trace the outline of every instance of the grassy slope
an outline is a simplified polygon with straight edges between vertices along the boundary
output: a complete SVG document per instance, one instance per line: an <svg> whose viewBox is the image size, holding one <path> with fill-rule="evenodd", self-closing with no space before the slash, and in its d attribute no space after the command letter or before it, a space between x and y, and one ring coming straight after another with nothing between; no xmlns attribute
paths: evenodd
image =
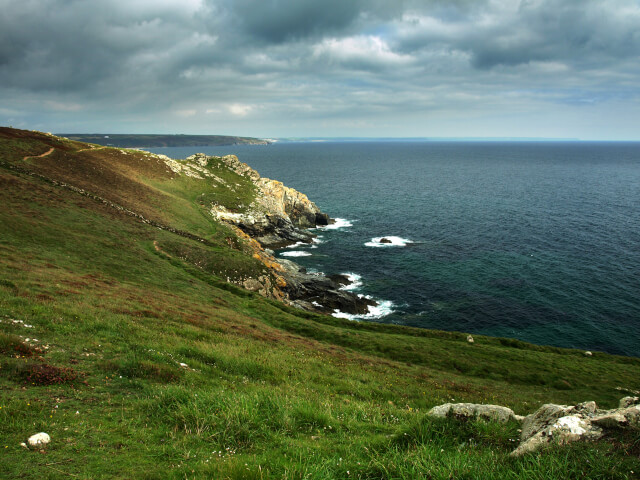
<svg viewBox="0 0 640 480"><path fill-rule="evenodd" d="M231 233L204 215L198 196L216 194L197 180L179 178L142 154L111 149L87 150L88 145L0 128L0 440L0 478L61 478L70 474L83 478L490 478L630 478L640 470L637 431L593 445L575 445L517 459L507 457L517 438L517 424L502 426L429 420L423 415L430 406L453 400L504 404L524 415L546 402L573 403L594 399L603 407L615 406L619 397L639 388L640 360L595 353L590 359L576 351L534 346L511 340L480 337L470 346L465 335L352 322L297 311L226 284L219 279L235 272L257 272L262 268L230 241ZM189 231L207 240L206 244L148 225L103 203L36 177L10 169L11 164L87 189L161 223ZM44 454L23 450L18 444L37 431L46 431L54 439ZM155 248L159 245L196 253L207 260L205 270ZM230 202L236 192L221 191L220 196ZM56 150L46 157L22 158L47 152L53 146ZM252 195L240 184L240 196Z"/></svg>

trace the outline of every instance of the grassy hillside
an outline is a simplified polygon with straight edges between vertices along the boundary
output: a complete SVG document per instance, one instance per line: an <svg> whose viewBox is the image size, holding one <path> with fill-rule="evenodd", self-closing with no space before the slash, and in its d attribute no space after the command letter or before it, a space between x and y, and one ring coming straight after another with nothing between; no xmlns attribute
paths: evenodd
<svg viewBox="0 0 640 480"><path fill-rule="evenodd" d="M222 278L260 274L265 267L247 253L241 239L207 215L200 198L214 196L228 206L246 204L253 194L251 185L231 172L222 172L236 189L213 188L196 179L176 175L159 160L142 152L99 147L32 132L0 127L0 478L367 478L635 478L640 469L640 438L637 431L621 432L597 444L573 444L514 459L507 455L515 447L519 425L428 419L424 413L435 405L453 400L501 404L525 415L546 402L571 403L594 400L604 407L616 407L619 398L640 388L640 359L536 346L513 340L479 337L470 345L463 334L351 322L292 309L226 283ZM40 430L49 433L53 440L43 453L25 450L18 444Z"/></svg>

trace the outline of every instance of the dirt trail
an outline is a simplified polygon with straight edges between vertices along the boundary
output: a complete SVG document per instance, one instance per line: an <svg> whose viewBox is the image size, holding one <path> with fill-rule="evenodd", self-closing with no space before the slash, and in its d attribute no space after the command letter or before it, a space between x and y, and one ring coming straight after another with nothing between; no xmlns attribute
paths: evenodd
<svg viewBox="0 0 640 480"><path fill-rule="evenodd" d="M54 147L51 147L50 149L42 154L38 155L27 156L23 157L23 161L27 160L29 158L38 158L45 157L49 155L54 151Z"/></svg>

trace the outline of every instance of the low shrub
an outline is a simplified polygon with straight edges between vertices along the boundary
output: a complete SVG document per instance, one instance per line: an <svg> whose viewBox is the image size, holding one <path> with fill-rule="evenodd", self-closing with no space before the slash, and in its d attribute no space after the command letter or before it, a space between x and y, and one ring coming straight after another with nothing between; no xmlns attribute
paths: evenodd
<svg viewBox="0 0 640 480"><path fill-rule="evenodd" d="M38 362L30 362L23 365L19 365L15 372L15 377L29 384L38 386L53 385L68 384L76 382L80 378L80 374L71 368L65 367L58 367L44 363Z"/></svg>

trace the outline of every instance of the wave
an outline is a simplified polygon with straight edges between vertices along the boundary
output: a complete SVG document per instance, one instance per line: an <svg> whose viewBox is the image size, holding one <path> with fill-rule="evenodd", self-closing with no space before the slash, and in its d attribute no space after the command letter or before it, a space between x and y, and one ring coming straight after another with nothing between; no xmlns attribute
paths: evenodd
<svg viewBox="0 0 640 480"><path fill-rule="evenodd" d="M320 230L336 230L341 228L345 228L353 226L353 225L352 221L346 219L340 218L335 218L334 223L324 226L317 226L316 228Z"/></svg>
<svg viewBox="0 0 640 480"><path fill-rule="evenodd" d="M366 242L364 246L373 247L403 247L414 242L411 240L395 236L385 236L383 237L378 237L372 238L370 242Z"/></svg>
<svg viewBox="0 0 640 480"><path fill-rule="evenodd" d="M312 254L308 252L304 251L289 251L285 252L281 252L280 254L281 256L290 257L297 257L312 256Z"/></svg>
<svg viewBox="0 0 640 480"><path fill-rule="evenodd" d="M351 320L361 320L380 319L394 312L393 307L395 306L392 301L380 300L374 300L379 303L374 306L369 306L367 314L361 314L355 315L342 312L338 310L334 310L333 316L337 318L343 318ZM363 297L371 299L372 297L360 295Z"/></svg>
<svg viewBox="0 0 640 480"><path fill-rule="evenodd" d="M363 284L361 280L362 278L360 275L349 272L340 274L348 278L350 283L341 287L340 289L348 291L355 290L362 286Z"/></svg>
<svg viewBox="0 0 640 480"><path fill-rule="evenodd" d="M318 243L319 244L324 243L323 240L319 240L318 238L313 238L311 242L309 242L299 241L293 244L289 245L283 248L291 249L300 247L317 248ZM323 236L319 236L320 239Z"/></svg>
<svg viewBox="0 0 640 480"><path fill-rule="evenodd" d="M288 249L295 248L302 246L309 246L309 243L300 241L299 241L295 243L284 247Z"/></svg>

